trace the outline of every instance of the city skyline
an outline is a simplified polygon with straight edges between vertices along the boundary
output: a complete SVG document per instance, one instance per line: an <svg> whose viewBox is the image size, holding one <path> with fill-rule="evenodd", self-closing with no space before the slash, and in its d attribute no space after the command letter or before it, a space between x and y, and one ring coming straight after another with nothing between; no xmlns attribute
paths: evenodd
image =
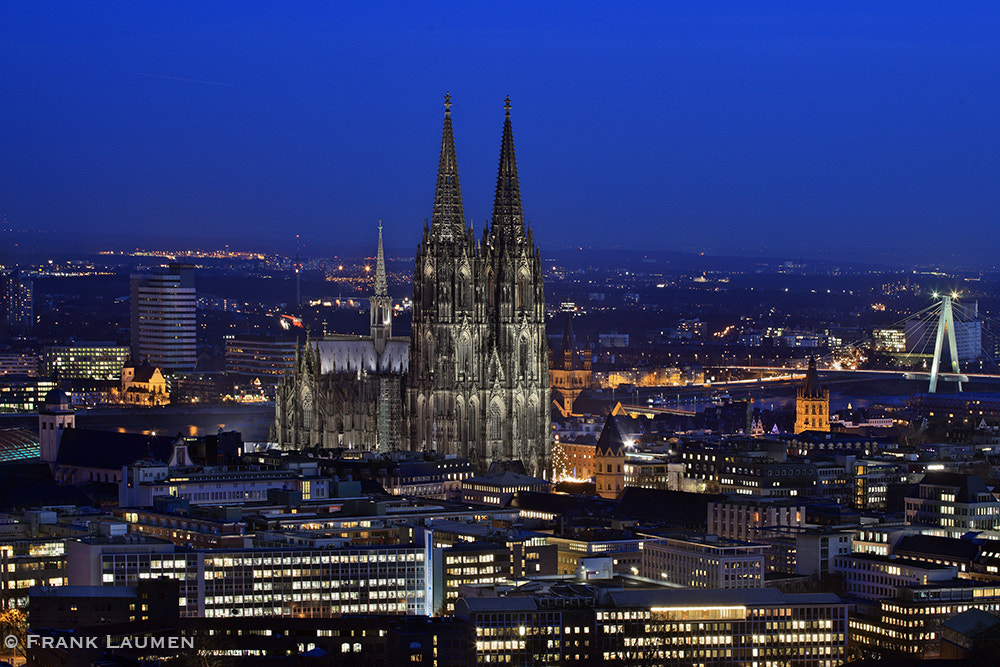
<svg viewBox="0 0 1000 667"><path fill-rule="evenodd" d="M0 47L10 65L3 76L11 101L0 114L8 131L0 144L8 158L0 172L0 215L5 228L123 239L171 238L292 244L296 232L306 244L372 247L378 219L385 221L387 254L409 256L432 209L430 189L445 91L452 93L456 145L468 220L480 232L488 223L505 95L511 95L526 214L541 248L610 247L744 256L785 255L828 259L863 251L904 263L933 253L985 255L995 236L999 134L993 121L998 73L983 66L996 59L997 16L969 8L880 9L850 4L835 9L771 7L751 12L729 3L708 9L574 6L574 10L517 6L478 10L444 4L426 8L339 8L301 13L255 4L237 16L224 9L186 5L96 13L59 2L23 8L0 36Z"/></svg>

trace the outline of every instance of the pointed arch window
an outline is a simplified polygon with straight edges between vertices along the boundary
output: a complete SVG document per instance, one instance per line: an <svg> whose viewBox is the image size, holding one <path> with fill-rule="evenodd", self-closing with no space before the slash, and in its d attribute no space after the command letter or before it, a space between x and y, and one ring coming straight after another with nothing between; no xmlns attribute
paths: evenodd
<svg viewBox="0 0 1000 667"><path fill-rule="evenodd" d="M490 406L487 424L487 435L489 440L500 440L502 436L502 417L499 405L493 404Z"/></svg>
<svg viewBox="0 0 1000 667"><path fill-rule="evenodd" d="M475 399L472 399L469 404L468 409L468 440L474 443L479 440L481 436L479 428L479 406Z"/></svg>
<svg viewBox="0 0 1000 667"><path fill-rule="evenodd" d="M520 404L516 404L514 410L512 422L512 437L514 441L520 440L523 436L523 410Z"/></svg>
<svg viewBox="0 0 1000 667"><path fill-rule="evenodd" d="M425 269L422 282L422 308L429 309L432 307L434 299L434 285L435 275L433 269L429 263Z"/></svg>
<svg viewBox="0 0 1000 667"><path fill-rule="evenodd" d="M468 438L468 424L465 417L465 409L464 404L460 398L456 402L456 406L457 438L460 443L466 442Z"/></svg>
<svg viewBox="0 0 1000 667"><path fill-rule="evenodd" d="M518 357L519 355L519 368L523 377L530 378L532 375L531 371L533 366L530 362L530 347L527 337L522 337L520 341Z"/></svg>
<svg viewBox="0 0 1000 667"><path fill-rule="evenodd" d="M306 429L311 429L313 426L313 414L314 408L312 392L307 387L302 394L302 426Z"/></svg>
<svg viewBox="0 0 1000 667"><path fill-rule="evenodd" d="M458 350L457 379L461 380L466 379L471 379L471 341L467 336L463 336L460 340Z"/></svg>
<svg viewBox="0 0 1000 667"><path fill-rule="evenodd" d="M458 308L464 310L471 307L470 298L471 286L471 280L469 275L464 269L458 273L458 288L457 292L458 296Z"/></svg>

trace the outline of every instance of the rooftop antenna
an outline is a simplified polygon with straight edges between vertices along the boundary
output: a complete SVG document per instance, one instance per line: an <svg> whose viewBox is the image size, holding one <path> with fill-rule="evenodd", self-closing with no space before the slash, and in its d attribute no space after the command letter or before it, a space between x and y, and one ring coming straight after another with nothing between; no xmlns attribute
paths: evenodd
<svg viewBox="0 0 1000 667"><path fill-rule="evenodd" d="M296 234L296 252L294 266L296 285L296 309L301 305L301 272L302 266L299 253L300 247L300 238L298 234Z"/></svg>

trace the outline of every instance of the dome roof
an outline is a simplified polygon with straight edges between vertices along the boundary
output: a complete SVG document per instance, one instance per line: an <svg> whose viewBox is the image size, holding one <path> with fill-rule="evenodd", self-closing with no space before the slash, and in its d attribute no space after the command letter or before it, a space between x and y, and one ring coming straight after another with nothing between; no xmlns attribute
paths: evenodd
<svg viewBox="0 0 1000 667"><path fill-rule="evenodd" d="M67 394L58 388L54 388L46 394L43 402L45 406L69 406L70 400Z"/></svg>

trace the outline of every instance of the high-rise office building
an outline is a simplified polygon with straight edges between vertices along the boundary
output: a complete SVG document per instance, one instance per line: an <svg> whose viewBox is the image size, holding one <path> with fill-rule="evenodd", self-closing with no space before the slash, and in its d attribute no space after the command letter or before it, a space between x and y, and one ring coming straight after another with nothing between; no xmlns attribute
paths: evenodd
<svg viewBox="0 0 1000 667"><path fill-rule="evenodd" d="M164 372L194 370L197 359L196 293L192 265L172 264L164 271L151 274L131 275L131 327L133 363L144 363L158 367Z"/></svg>
<svg viewBox="0 0 1000 667"><path fill-rule="evenodd" d="M33 288L33 283L28 274L16 269L5 271L0 275L0 297L2 301L3 310L2 315L4 328L15 331L27 329L33 325L34 320L32 294Z"/></svg>
<svg viewBox="0 0 1000 667"><path fill-rule="evenodd" d="M82 342L45 347L42 354L42 366L46 375L63 379L119 380L121 374L121 370L128 360L129 347L115 345L113 342Z"/></svg>
<svg viewBox="0 0 1000 667"><path fill-rule="evenodd" d="M294 368L297 343L294 338L283 338L272 336L247 334L227 337L225 343L226 372L232 373L279 378L287 371Z"/></svg>

